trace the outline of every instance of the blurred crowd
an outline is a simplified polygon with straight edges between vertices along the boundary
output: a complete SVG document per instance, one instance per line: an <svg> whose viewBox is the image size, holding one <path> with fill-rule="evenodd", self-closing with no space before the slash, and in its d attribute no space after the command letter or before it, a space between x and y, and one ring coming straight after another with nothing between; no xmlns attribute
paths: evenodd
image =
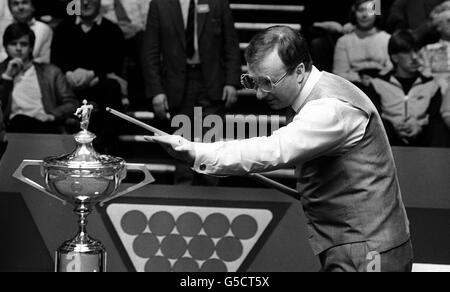
<svg viewBox="0 0 450 292"><path fill-rule="evenodd" d="M112 107L120 111L132 109L153 111L157 118L164 120L180 112L194 118L194 106L202 106L204 115L216 114L222 115L236 103L242 62L238 38L228 0L212 0L206 5L194 0L0 0L0 121L0 148L6 132L39 133L73 133L79 130L79 122L73 114L82 100L86 99L93 103L95 112L91 130L97 134L100 151L110 153L116 151L118 121L105 113L105 107ZM438 0L382 0L381 16L375 13L375 0L350 0L336 1L316 0L303 2L307 11L299 22L311 48L315 66L322 70L332 72L354 83L370 97L382 116L392 146L450 147L450 1ZM180 175L180 181L191 179Z"/></svg>

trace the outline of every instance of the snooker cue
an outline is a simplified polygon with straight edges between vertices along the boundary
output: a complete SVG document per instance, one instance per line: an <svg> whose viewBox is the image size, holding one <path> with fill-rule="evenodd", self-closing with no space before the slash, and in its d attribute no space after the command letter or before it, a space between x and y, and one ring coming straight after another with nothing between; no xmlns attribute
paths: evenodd
<svg viewBox="0 0 450 292"><path fill-rule="evenodd" d="M262 175L258 174L248 174L247 176L267 186L275 189L289 196L298 200L299 195L297 191L284 185L277 182ZM106 111L116 116L136 125L158 135L163 136L169 135L169 134L140 121L120 112L108 107Z"/></svg>

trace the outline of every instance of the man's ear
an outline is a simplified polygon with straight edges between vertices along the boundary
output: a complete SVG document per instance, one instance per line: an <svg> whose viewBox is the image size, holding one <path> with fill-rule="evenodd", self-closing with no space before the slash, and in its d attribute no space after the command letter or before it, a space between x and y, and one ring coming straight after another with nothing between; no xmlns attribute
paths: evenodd
<svg viewBox="0 0 450 292"><path fill-rule="evenodd" d="M305 70L305 65L302 63L296 67L295 71L297 75L297 81L299 84L303 83L305 76L306 68Z"/></svg>

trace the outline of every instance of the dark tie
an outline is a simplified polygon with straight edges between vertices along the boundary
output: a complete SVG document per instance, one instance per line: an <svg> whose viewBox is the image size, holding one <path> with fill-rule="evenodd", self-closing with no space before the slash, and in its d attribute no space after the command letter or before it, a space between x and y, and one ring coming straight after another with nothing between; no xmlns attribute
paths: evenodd
<svg viewBox="0 0 450 292"><path fill-rule="evenodd" d="M190 59L194 56L195 52L194 42L195 28L195 0L190 0L189 10L188 15L186 31L186 53L188 58Z"/></svg>
<svg viewBox="0 0 450 292"><path fill-rule="evenodd" d="M131 21L121 1L122 0L114 0L114 7L116 15L117 18L119 22L126 22L131 23Z"/></svg>

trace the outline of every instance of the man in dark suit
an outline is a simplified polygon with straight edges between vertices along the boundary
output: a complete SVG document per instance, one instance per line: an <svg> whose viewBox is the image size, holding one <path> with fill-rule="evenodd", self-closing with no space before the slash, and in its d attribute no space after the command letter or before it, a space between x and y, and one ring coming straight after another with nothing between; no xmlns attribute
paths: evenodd
<svg viewBox="0 0 450 292"><path fill-rule="evenodd" d="M162 119L169 119L171 114L184 114L192 118L195 106L201 106L203 115L216 114L222 114L226 106L231 106L236 100L236 89L239 84L241 57L237 35L228 2L227 0L153 0L150 5L146 31L144 39L143 67L146 80L146 94L148 99L152 101L153 108L157 116ZM177 168L175 183L192 184L193 172Z"/></svg>

